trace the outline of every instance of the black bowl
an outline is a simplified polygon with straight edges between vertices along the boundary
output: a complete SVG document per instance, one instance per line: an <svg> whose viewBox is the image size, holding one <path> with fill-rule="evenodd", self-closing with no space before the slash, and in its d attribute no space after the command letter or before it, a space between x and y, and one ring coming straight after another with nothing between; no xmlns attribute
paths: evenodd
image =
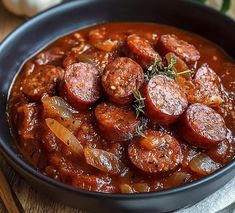
<svg viewBox="0 0 235 213"><path fill-rule="evenodd" d="M11 136L7 119L7 114L6 110L8 95L12 80L26 59L57 38L69 32L98 23L114 21L125 21L154 22L172 25L194 32L207 38L215 42L225 49L231 56L235 57L235 22L211 9L189 0L117 0L113 1L105 0L81 0L79 1L71 1L49 10L36 16L25 23L18 28L3 41L0 47L0 87L1 91L0 106L0 150L11 166L25 178L39 191L44 192L44 196L49 196L64 203L78 208L84 210L99 212L123 212L127 211L140 212L162 212L170 211L191 205L206 197L217 190L221 187L234 176L235 166L235 160L218 171L209 176L194 182L172 189L159 192L144 193L127 195L123 194L109 194L90 192L76 189L53 180L43 175L23 160L16 147Z"/></svg>

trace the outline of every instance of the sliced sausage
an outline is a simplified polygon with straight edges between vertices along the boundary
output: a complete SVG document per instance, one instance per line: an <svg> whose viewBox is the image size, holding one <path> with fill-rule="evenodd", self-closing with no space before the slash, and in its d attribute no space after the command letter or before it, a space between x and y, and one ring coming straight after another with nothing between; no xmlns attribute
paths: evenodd
<svg viewBox="0 0 235 213"><path fill-rule="evenodd" d="M66 71L65 72L64 81L62 85L61 92L62 97L75 107L75 108L84 109L88 108L98 100L101 96L101 86L99 72L95 67L90 64L81 62L79 63L75 63L67 67Z"/></svg>
<svg viewBox="0 0 235 213"><path fill-rule="evenodd" d="M188 104L186 96L181 90L180 86L172 79L166 76L158 75L151 79L144 87L142 91L142 96L145 97L144 103L145 105L145 113L150 119L159 123L163 125L167 125L175 121L185 110Z"/></svg>
<svg viewBox="0 0 235 213"><path fill-rule="evenodd" d="M194 82L196 86L195 95L195 102L203 103L204 104L212 107L216 107L222 104L223 100L222 95L220 88L220 80L216 73L207 65L209 64L203 64L198 70L195 75L195 77Z"/></svg>
<svg viewBox="0 0 235 213"><path fill-rule="evenodd" d="M50 95L54 95L56 86L59 81L62 80L64 74L64 70L59 67L56 67L52 65L42 65L44 66L39 66L35 67L33 72L23 80L21 88L21 91L31 100L36 101L40 100L43 96L47 94Z"/></svg>
<svg viewBox="0 0 235 213"><path fill-rule="evenodd" d="M126 43L126 47L125 51L127 56L133 59L139 63L143 68L147 68L152 64L153 64L155 60L161 60L161 58L159 54L154 50L148 40L135 34L133 35L128 36Z"/></svg>
<svg viewBox="0 0 235 213"><path fill-rule="evenodd" d="M157 48L160 53L164 55L170 52L172 52L174 53L187 63L188 65L192 65L197 61L200 59L200 54L194 45L190 44L187 42L179 39L177 36L173 35L166 34L161 36L157 44Z"/></svg>
<svg viewBox="0 0 235 213"><path fill-rule="evenodd" d="M195 104L190 105L184 114L183 114L180 127L182 136L191 144L202 148L209 148L214 146L226 138L226 133L227 129L223 117L214 110L211 108L205 105L199 103L195 103Z"/></svg>
<svg viewBox="0 0 235 213"><path fill-rule="evenodd" d="M99 128L103 136L104 137L108 140L119 141L125 141L129 140L133 138L137 127L139 123L139 120L137 119L135 114L130 108L126 107L122 107L116 106L110 103L105 102L98 105L95 110L95 114L98 125Z"/></svg>
<svg viewBox="0 0 235 213"><path fill-rule="evenodd" d="M102 79L102 84L105 91L109 99L114 102L120 104L125 104L130 103L133 99L133 91L138 90L143 83L144 79L144 74L142 69L141 66L131 59L126 57L119 57L107 65L103 74Z"/></svg>
<svg viewBox="0 0 235 213"><path fill-rule="evenodd" d="M182 157L180 145L176 139L168 134L162 132L149 130L144 132L145 136L137 139L133 141L129 144L128 151L129 157L131 161L136 167L145 172L150 173L167 173L175 170L178 166L180 162Z"/></svg>

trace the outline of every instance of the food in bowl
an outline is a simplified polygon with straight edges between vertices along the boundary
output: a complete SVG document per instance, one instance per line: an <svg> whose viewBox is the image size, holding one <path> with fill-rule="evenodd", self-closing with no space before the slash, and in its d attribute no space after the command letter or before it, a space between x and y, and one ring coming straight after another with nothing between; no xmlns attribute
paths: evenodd
<svg viewBox="0 0 235 213"><path fill-rule="evenodd" d="M210 41L196 35L171 26L143 23L108 23L80 30L58 39L26 62L13 84L8 107L10 124L17 141L18 146L24 157L44 174L54 179L81 189L99 192L114 193L134 193L156 191L172 188L208 175L227 164L234 156L234 79L235 65L230 57L221 49Z"/></svg>

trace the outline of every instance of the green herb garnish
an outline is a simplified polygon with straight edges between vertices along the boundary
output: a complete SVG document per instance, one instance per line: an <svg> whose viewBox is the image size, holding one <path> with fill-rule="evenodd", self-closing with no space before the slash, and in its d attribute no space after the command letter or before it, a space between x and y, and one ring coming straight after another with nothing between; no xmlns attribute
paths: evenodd
<svg viewBox="0 0 235 213"><path fill-rule="evenodd" d="M136 114L136 115L138 118L141 113L144 114L144 110L143 110L145 106L144 103L145 98L141 96L141 94L138 90L134 90L136 91L133 91L134 98L135 98L133 107L134 107Z"/></svg>
<svg viewBox="0 0 235 213"><path fill-rule="evenodd" d="M137 126L136 131L136 135L142 137L146 138L145 134L143 132L143 127L144 126L141 125Z"/></svg>
<svg viewBox="0 0 235 213"><path fill-rule="evenodd" d="M178 73L173 70L174 64L176 63L176 59L173 57L170 58L170 63L166 66L163 65L162 61L158 60L154 60L156 61L147 69L145 76L145 81L149 81L153 76L158 75L164 75L169 77L173 79L176 79L176 77L183 74L190 73L191 71L192 70L188 70L181 72Z"/></svg>

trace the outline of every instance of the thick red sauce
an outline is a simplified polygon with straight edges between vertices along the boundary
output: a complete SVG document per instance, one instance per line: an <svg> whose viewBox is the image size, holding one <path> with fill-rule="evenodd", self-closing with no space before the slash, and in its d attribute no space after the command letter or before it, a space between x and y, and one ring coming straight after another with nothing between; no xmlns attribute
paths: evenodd
<svg viewBox="0 0 235 213"><path fill-rule="evenodd" d="M72 33L57 40L28 60L17 77L13 85L9 101L9 119L19 147L24 157L44 174L54 179L81 189L101 192L118 193L130 193L156 191L174 187L182 184L196 180L217 170L232 160L234 155L235 112L234 108L235 74L235 65L231 58L220 48L207 40L196 35L173 27L155 24L137 23L109 23L88 28ZM156 75L144 82L144 74L149 66L155 61L151 59L162 59L161 63L167 65L170 61L165 59L170 51L176 57L175 72L191 70L189 74L171 79L164 75ZM137 119L133 105L136 103L132 93L135 88L145 99L143 110ZM183 89L185 85L190 85L188 90ZM170 39L161 35L170 35Z"/></svg>

